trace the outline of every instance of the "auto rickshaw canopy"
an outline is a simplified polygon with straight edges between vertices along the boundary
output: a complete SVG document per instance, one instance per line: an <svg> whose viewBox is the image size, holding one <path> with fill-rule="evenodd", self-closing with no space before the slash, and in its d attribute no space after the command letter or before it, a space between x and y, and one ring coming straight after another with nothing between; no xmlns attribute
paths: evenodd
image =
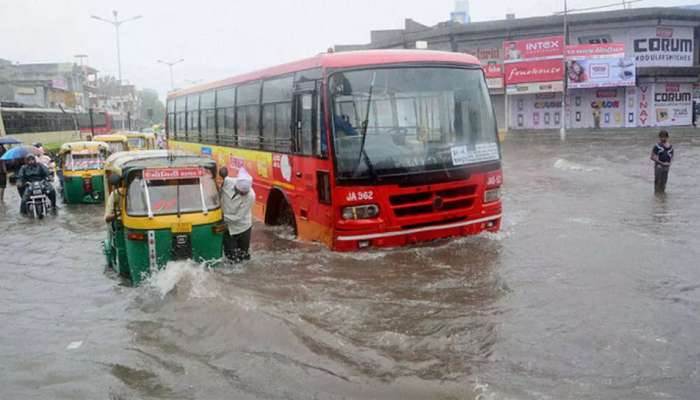
<svg viewBox="0 0 700 400"><path fill-rule="evenodd" d="M92 153L109 152L109 146L107 143L100 141L81 141L79 142L71 142L65 143L60 147L59 152L59 156L67 153L83 153L87 154Z"/></svg>
<svg viewBox="0 0 700 400"><path fill-rule="evenodd" d="M110 142L124 142L128 143L128 141L127 137L121 134L103 134L101 135L97 135L93 137L94 142L95 141L100 141L109 143Z"/></svg>
<svg viewBox="0 0 700 400"><path fill-rule="evenodd" d="M110 174L116 174L124 178L131 170L141 170L151 168L159 168L202 167L208 169L215 173L216 169L216 163L213 159L188 152L176 150L138 150L134 151L122 152L112 154L107 160L105 168Z"/></svg>

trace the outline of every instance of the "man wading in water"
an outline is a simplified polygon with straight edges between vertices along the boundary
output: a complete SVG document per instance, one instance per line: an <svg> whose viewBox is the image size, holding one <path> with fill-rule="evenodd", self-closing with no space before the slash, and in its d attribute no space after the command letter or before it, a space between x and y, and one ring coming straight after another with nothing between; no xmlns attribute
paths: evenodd
<svg viewBox="0 0 700 400"><path fill-rule="evenodd" d="M224 234L223 244L225 256L230 260L237 263L250 259L250 244L252 225L252 215L251 211L255 201L255 193L252 187L252 177L244 170L240 170L236 178L228 177L228 170L223 166L220 171L220 176L224 178L223 185L220 192L224 216L224 221L227 225L227 229Z"/></svg>
<svg viewBox="0 0 700 400"><path fill-rule="evenodd" d="M672 160L674 153L672 145L668 142L669 134L666 130L661 130L659 133L659 142L653 147L650 158L655 164L654 168L655 184L655 193L664 193Z"/></svg>

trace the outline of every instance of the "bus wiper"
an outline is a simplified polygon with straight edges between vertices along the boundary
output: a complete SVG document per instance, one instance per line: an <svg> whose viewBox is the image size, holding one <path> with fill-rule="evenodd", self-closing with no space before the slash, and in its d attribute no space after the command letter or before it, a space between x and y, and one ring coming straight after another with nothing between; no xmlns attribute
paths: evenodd
<svg viewBox="0 0 700 400"><path fill-rule="evenodd" d="M373 90L376 78L376 70L373 74L372 78L368 92L368 96L365 117L362 123L361 130L361 144L355 169L352 175L355 175L364 157L366 163L371 174L376 177L377 175L373 168L372 164L369 159L365 151L366 137L367 132L369 115L371 106L371 101L373 93Z"/></svg>

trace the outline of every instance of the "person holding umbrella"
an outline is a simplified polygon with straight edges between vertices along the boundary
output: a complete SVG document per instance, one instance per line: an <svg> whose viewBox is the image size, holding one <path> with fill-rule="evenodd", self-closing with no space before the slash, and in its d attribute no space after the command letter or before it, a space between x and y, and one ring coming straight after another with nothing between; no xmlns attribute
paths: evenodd
<svg viewBox="0 0 700 400"><path fill-rule="evenodd" d="M4 192L6 187L7 181L7 169L5 163L5 161L1 160L2 155L6 152L4 145L0 144L0 202L4 202Z"/></svg>

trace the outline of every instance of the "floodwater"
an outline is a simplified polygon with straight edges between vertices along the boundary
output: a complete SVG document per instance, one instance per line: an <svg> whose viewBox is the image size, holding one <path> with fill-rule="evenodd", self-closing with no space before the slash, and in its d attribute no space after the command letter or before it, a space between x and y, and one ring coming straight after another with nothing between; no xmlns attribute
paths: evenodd
<svg viewBox="0 0 700 400"><path fill-rule="evenodd" d="M617 135L604 138L573 138L562 144L557 138L511 139L504 144L504 223L500 233L435 242L417 247L346 254L332 253L317 245L290 241L281 230L255 225L254 260L238 268L212 271L191 263L173 263L142 286L134 289L105 268L100 246L103 230L101 206L63 206L57 217L35 222L18 217L16 193L11 189L0 212L1 269L0 290L0 399L643 399L692 399L700 390L700 184L700 140L689 137L675 140L677 159L671 171L667 196L657 197L652 193L652 167L648 157L654 137Z"/></svg>

